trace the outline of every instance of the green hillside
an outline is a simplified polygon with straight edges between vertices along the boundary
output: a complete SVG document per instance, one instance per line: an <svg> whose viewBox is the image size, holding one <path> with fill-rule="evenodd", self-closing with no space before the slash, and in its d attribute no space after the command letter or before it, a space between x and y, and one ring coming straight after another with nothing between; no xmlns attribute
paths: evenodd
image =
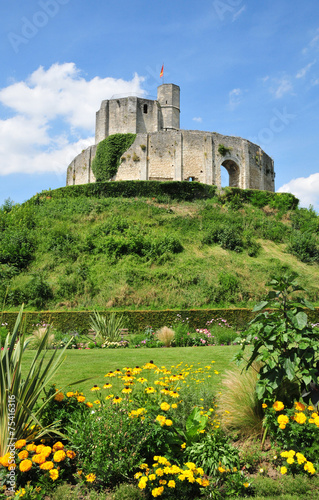
<svg viewBox="0 0 319 500"><path fill-rule="evenodd" d="M251 305L265 295L265 284L270 277L288 269L296 271L311 300L318 303L319 253L319 220L315 211L296 207L296 200L291 194L277 194L228 188L219 195L215 187L188 183L121 182L69 187L41 193L20 206L13 206L7 201L0 210L0 299L7 309L15 309L24 301L28 309L86 309L127 308L131 309L198 308Z"/></svg>

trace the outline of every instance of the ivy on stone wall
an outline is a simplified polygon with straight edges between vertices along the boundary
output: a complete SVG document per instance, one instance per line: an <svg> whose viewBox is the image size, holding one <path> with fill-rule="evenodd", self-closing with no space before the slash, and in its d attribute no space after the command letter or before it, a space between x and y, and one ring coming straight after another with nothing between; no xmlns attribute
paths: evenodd
<svg viewBox="0 0 319 500"><path fill-rule="evenodd" d="M96 154L92 164L92 169L97 182L106 182L116 175L120 164L121 157L129 148L135 140L136 134L127 133L127 134L118 133L109 136L98 144Z"/></svg>

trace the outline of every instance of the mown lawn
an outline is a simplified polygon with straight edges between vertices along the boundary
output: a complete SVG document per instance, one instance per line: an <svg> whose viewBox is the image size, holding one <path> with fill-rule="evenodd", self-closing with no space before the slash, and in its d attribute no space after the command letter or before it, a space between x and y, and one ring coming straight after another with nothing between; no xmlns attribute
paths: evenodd
<svg viewBox="0 0 319 500"><path fill-rule="evenodd" d="M232 358L239 351L239 346L213 346L209 347L185 347L142 349L123 349L113 350L109 349L69 350L65 351L65 361L51 382L62 388L79 380L89 378L90 380L77 384L72 388L83 391L89 399L94 399L94 394L89 392L92 386L105 383L104 375L109 371L113 371L118 368L140 366L151 360L157 365L169 368L180 363L196 366L204 366L214 361L214 369L220 373L212 373L210 380L212 387L217 391L220 387L222 374L233 366ZM23 362L22 372L26 373L36 351L25 351ZM54 351L48 351L48 359Z"/></svg>

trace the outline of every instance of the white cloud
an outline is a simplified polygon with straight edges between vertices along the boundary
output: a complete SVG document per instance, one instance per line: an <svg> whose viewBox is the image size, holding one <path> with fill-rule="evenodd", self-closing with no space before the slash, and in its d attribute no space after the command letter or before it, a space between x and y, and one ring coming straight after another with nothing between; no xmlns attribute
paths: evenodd
<svg viewBox="0 0 319 500"><path fill-rule="evenodd" d="M229 92L229 105L231 109L235 109L241 102L242 98L242 90L239 88L235 88Z"/></svg>
<svg viewBox="0 0 319 500"><path fill-rule="evenodd" d="M311 205L319 212L319 173L315 173L310 175L309 177L302 177L294 179L280 187L277 192L289 192L295 195L300 201L300 206L307 207L307 208Z"/></svg>
<svg viewBox="0 0 319 500"><path fill-rule="evenodd" d="M194 116L193 121L201 123L199 122L202 122L202 118L200 117L195 117Z"/></svg>
<svg viewBox="0 0 319 500"><path fill-rule="evenodd" d="M296 74L296 78L303 78L309 70L315 63L317 61L314 61L310 63L303 68Z"/></svg>
<svg viewBox="0 0 319 500"><path fill-rule="evenodd" d="M290 93L292 93L293 89L293 87L290 80L287 76L285 76L279 79L275 79L271 88L272 93L274 94L276 98L282 98L285 94Z"/></svg>
<svg viewBox="0 0 319 500"><path fill-rule="evenodd" d="M24 81L16 82L0 90L0 102L11 110L12 117L5 119L0 119L0 175L5 175L13 173L58 172L65 171L70 161L83 149L94 143L95 114L103 99L108 99L115 94L144 94L141 85L143 78L135 74L131 81L126 81L121 79L96 77L90 80L83 78L74 63L53 64L47 71L41 66Z"/></svg>

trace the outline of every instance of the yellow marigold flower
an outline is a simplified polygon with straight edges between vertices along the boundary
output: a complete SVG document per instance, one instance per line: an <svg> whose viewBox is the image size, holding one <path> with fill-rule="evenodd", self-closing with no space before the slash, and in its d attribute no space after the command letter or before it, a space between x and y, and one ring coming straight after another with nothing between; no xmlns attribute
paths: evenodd
<svg viewBox="0 0 319 500"><path fill-rule="evenodd" d="M162 486L157 488L156 488L152 490L152 496L155 497L160 496L164 490L164 487Z"/></svg>
<svg viewBox="0 0 319 500"><path fill-rule="evenodd" d="M64 394L61 392L57 392L57 393L54 398L54 400L58 401L59 402L63 400L64 398Z"/></svg>
<svg viewBox="0 0 319 500"><path fill-rule="evenodd" d="M184 474L180 474L178 477L178 478L180 481L184 481L186 479L186 475Z"/></svg>
<svg viewBox="0 0 319 500"><path fill-rule="evenodd" d="M145 476L143 476L142 478L141 476L140 482L139 480L138 486L140 489L144 489L146 488L146 484L148 480L149 479Z"/></svg>
<svg viewBox="0 0 319 500"><path fill-rule="evenodd" d="M51 469L49 472L50 478L54 481L59 477L59 473L57 469Z"/></svg>
<svg viewBox="0 0 319 500"><path fill-rule="evenodd" d="M52 461L47 461L40 465L40 469L45 470L50 470L54 468L54 465Z"/></svg>
<svg viewBox="0 0 319 500"><path fill-rule="evenodd" d="M151 474L149 474L148 478L150 481L154 481L156 479L156 475L153 473Z"/></svg>
<svg viewBox="0 0 319 500"><path fill-rule="evenodd" d="M21 472L26 472L30 470L32 466L32 461L28 459L24 459L26 460L21 461L19 465L19 468Z"/></svg>
<svg viewBox="0 0 319 500"><path fill-rule="evenodd" d="M173 421L169 419L166 419L165 421L165 425L168 426L172 426L173 425Z"/></svg>
<svg viewBox="0 0 319 500"><path fill-rule="evenodd" d="M96 391L101 390L99 389L101 388L96 385L94 385L91 389L91 391Z"/></svg>
<svg viewBox="0 0 319 500"><path fill-rule="evenodd" d="M283 465L280 469L280 473L283 475L287 473L287 468L284 466Z"/></svg>
<svg viewBox="0 0 319 500"><path fill-rule="evenodd" d="M92 408L93 407L93 403L89 402L87 402L86 405L87 407Z"/></svg>
<svg viewBox="0 0 319 500"><path fill-rule="evenodd" d="M313 406L308 406L308 410L311 411L315 410L314 409Z"/></svg>
<svg viewBox="0 0 319 500"><path fill-rule="evenodd" d="M298 452L297 454L296 452L296 456L298 463L298 464L302 464L302 463L306 462L306 459L303 454L302 454Z"/></svg>
<svg viewBox="0 0 319 500"><path fill-rule="evenodd" d="M218 470L220 473L224 473L225 471L225 469L224 468L220 466L219 468L218 466Z"/></svg>
<svg viewBox="0 0 319 500"><path fill-rule="evenodd" d="M246 488L248 488L250 485L250 483L246 482L242 484L244 485L243 486Z"/></svg>
<svg viewBox="0 0 319 500"><path fill-rule="evenodd" d="M294 462L294 458L290 456L290 457L287 458L287 463L289 464L293 464Z"/></svg>
<svg viewBox="0 0 319 500"><path fill-rule="evenodd" d="M66 457L66 453L63 450L59 450L54 453L53 459L55 462L59 462L63 461Z"/></svg>
<svg viewBox="0 0 319 500"><path fill-rule="evenodd" d="M288 456L293 457L295 456L296 452L293 450L289 450L288 452Z"/></svg>
<svg viewBox="0 0 319 500"><path fill-rule="evenodd" d="M202 486L205 487L209 486L209 484L210 484L208 479L202 479Z"/></svg>
<svg viewBox="0 0 319 500"><path fill-rule="evenodd" d="M166 402L162 402L160 406L161 410L166 411L168 411L170 409L170 405Z"/></svg>
<svg viewBox="0 0 319 500"><path fill-rule="evenodd" d="M28 458L29 454L30 453L26 450L22 450L22 451L18 453L18 456L20 460L23 460Z"/></svg>
<svg viewBox="0 0 319 500"><path fill-rule="evenodd" d="M26 446L26 450L33 452L36 451L37 446L33 443L31 443Z"/></svg>
<svg viewBox="0 0 319 500"><path fill-rule="evenodd" d="M287 425L289 421L289 420L288 416L284 415L279 415L277 419L278 423L282 425Z"/></svg>
<svg viewBox="0 0 319 500"><path fill-rule="evenodd" d="M104 389L108 389L112 387L112 384L108 383L106 384L104 384L103 387Z"/></svg>
<svg viewBox="0 0 319 500"><path fill-rule="evenodd" d="M179 406L175 403L173 403L171 406L171 408L175 409Z"/></svg>
<svg viewBox="0 0 319 500"><path fill-rule="evenodd" d="M83 396L78 396L77 399L78 402L84 402L86 398Z"/></svg>
<svg viewBox="0 0 319 500"><path fill-rule="evenodd" d="M303 411L305 410L306 406L303 404L299 402L295 402L295 409L302 412Z"/></svg>
<svg viewBox="0 0 319 500"><path fill-rule="evenodd" d="M153 387L149 387L145 389L145 391L147 394L151 394L156 392L154 388Z"/></svg>
<svg viewBox="0 0 319 500"><path fill-rule="evenodd" d="M163 476L164 474L164 472L162 468L157 468L156 471L155 470L157 476Z"/></svg>
<svg viewBox="0 0 319 500"><path fill-rule="evenodd" d="M68 458L73 459L75 458L76 454L75 452L71 450L67 450L66 454Z"/></svg>
<svg viewBox="0 0 319 500"><path fill-rule="evenodd" d="M284 451L280 453L280 456L285 458L286 457L290 456L289 455L289 452L288 451Z"/></svg>
<svg viewBox="0 0 319 500"><path fill-rule="evenodd" d="M317 416L314 420L315 425L318 427L319 427L319 416Z"/></svg>
<svg viewBox="0 0 319 500"><path fill-rule="evenodd" d="M305 465L304 466L304 470L310 473L310 474L314 474L316 472L314 467L312 463L312 462L307 461Z"/></svg>
<svg viewBox="0 0 319 500"><path fill-rule="evenodd" d="M190 470L194 470L196 469L196 465L192 462L186 462L185 466L186 464L186 468L187 466Z"/></svg>
<svg viewBox="0 0 319 500"><path fill-rule="evenodd" d="M263 403L262 405L262 409L263 407L264 409L268 407L269 406L265 403Z"/></svg>
<svg viewBox="0 0 319 500"><path fill-rule="evenodd" d="M307 418L305 414L301 412L296 414L295 413L294 419L297 423L302 424L304 424L306 422Z"/></svg>
<svg viewBox="0 0 319 500"><path fill-rule="evenodd" d="M66 395L67 397L71 397L74 396L74 392L67 392Z"/></svg>
<svg viewBox="0 0 319 500"><path fill-rule="evenodd" d="M167 484L167 481L163 479L160 479L159 482L160 485L164 485Z"/></svg>
<svg viewBox="0 0 319 500"><path fill-rule="evenodd" d="M46 457L44 455L40 454L37 454L33 456L32 459L33 462L38 464L39 465L43 464L46 460Z"/></svg>
<svg viewBox="0 0 319 500"><path fill-rule="evenodd" d="M126 385L122 391L122 393L127 394L131 393L132 391L133 390L129 387L127 386Z"/></svg>
<svg viewBox="0 0 319 500"><path fill-rule="evenodd" d="M135 479L139 479L143 474L142 472L137 472L134 476Z"/></svg>
<svg viewBox="0 0 319 500"><path fill-rule="evenodd" d="M158 421L161 425L162 426L163 426L166 420L166 417L161 415L159 415L156 417L156 421ZM155 461L155 458L154 459Z"/></svg>
<svg viewBox="0 0 319 500"><path fill-rule="evenodd" d="M58 450L63 450L64 448L64 444L63 446L62 442L59 441L57 442L53 445L53 450L54 452Z"/></svg>
<svg viewBox="0 0 319 500"><path fill-rule="evenodd" d="M15 494L15 496L22 497L26 494L26 492L25 488L20 488L22 489L17 490Z"/></svg>
<svg viewBox="0 0 319 500"><path fill-rule="evenodd" d="M96 478L96 475L93 473L89 473L89 474L85 476L87 482L94 482Z"/></svg>
<svg viewBox="0 0 319 500"><path fill-rule="evenodd" d="M7 453L2 457L0 457L0 464L4 466L4 467L8 467L9 465L9 460L11 457L11 453L9 452Z"/></svg>
<svg viewBox="0 0 319 500"><path fill-rule="evenodd" d="M122 400L123 399L118 396L114 396L116 397L113 399L113 404L117 404L121 403Z"/></svg>
<svg viewBox="0 0 319 500"><path fill-rule="evenodd" d="M16 449L20 449L26 445L26 440L22 439L17 441L16 440L15 447Z"/></svg>
<svg viewBox="0 0 319 500"><path fill-rule="evenodd" d="M184 442L181 446L182 449L185 449L186 447L186 442Z"/></svg>
<svg viewBox="0 0 319 500"><path fill-rule="evenodd" d="M144 463L138 466L140 467L138 468L143 469L147 469L148 468L148 464L146 463Z"/></svg>
<svg viewBox="0 0 319 500"><path fill-rule="evenodd" d="M170 466L170 462L164 457L160 456L158 457L154 457L154 460L157 460L160 464Z"/></svg>
<svg viewBox="0 0 319 500"><path fill-rule="evenodd" d="M170 480L169 482L168 480L167 486L171 488L175 488L176 484L174 480Z"/></svg>
<svg viewBox="0 0 319 500"><path fill-rule="evenodd" d="M46 457L46 458L51 454L52 450L53 449L49 446L46 446L42 449L41 454L42 455Z"/></svg>
<svg viewBox="0 0 319 500"><path fill-rule="evenodd" d="M276 401L273 405L273 409L276 411L282 411L284 408L284 404L280 401Z"/></svg>

